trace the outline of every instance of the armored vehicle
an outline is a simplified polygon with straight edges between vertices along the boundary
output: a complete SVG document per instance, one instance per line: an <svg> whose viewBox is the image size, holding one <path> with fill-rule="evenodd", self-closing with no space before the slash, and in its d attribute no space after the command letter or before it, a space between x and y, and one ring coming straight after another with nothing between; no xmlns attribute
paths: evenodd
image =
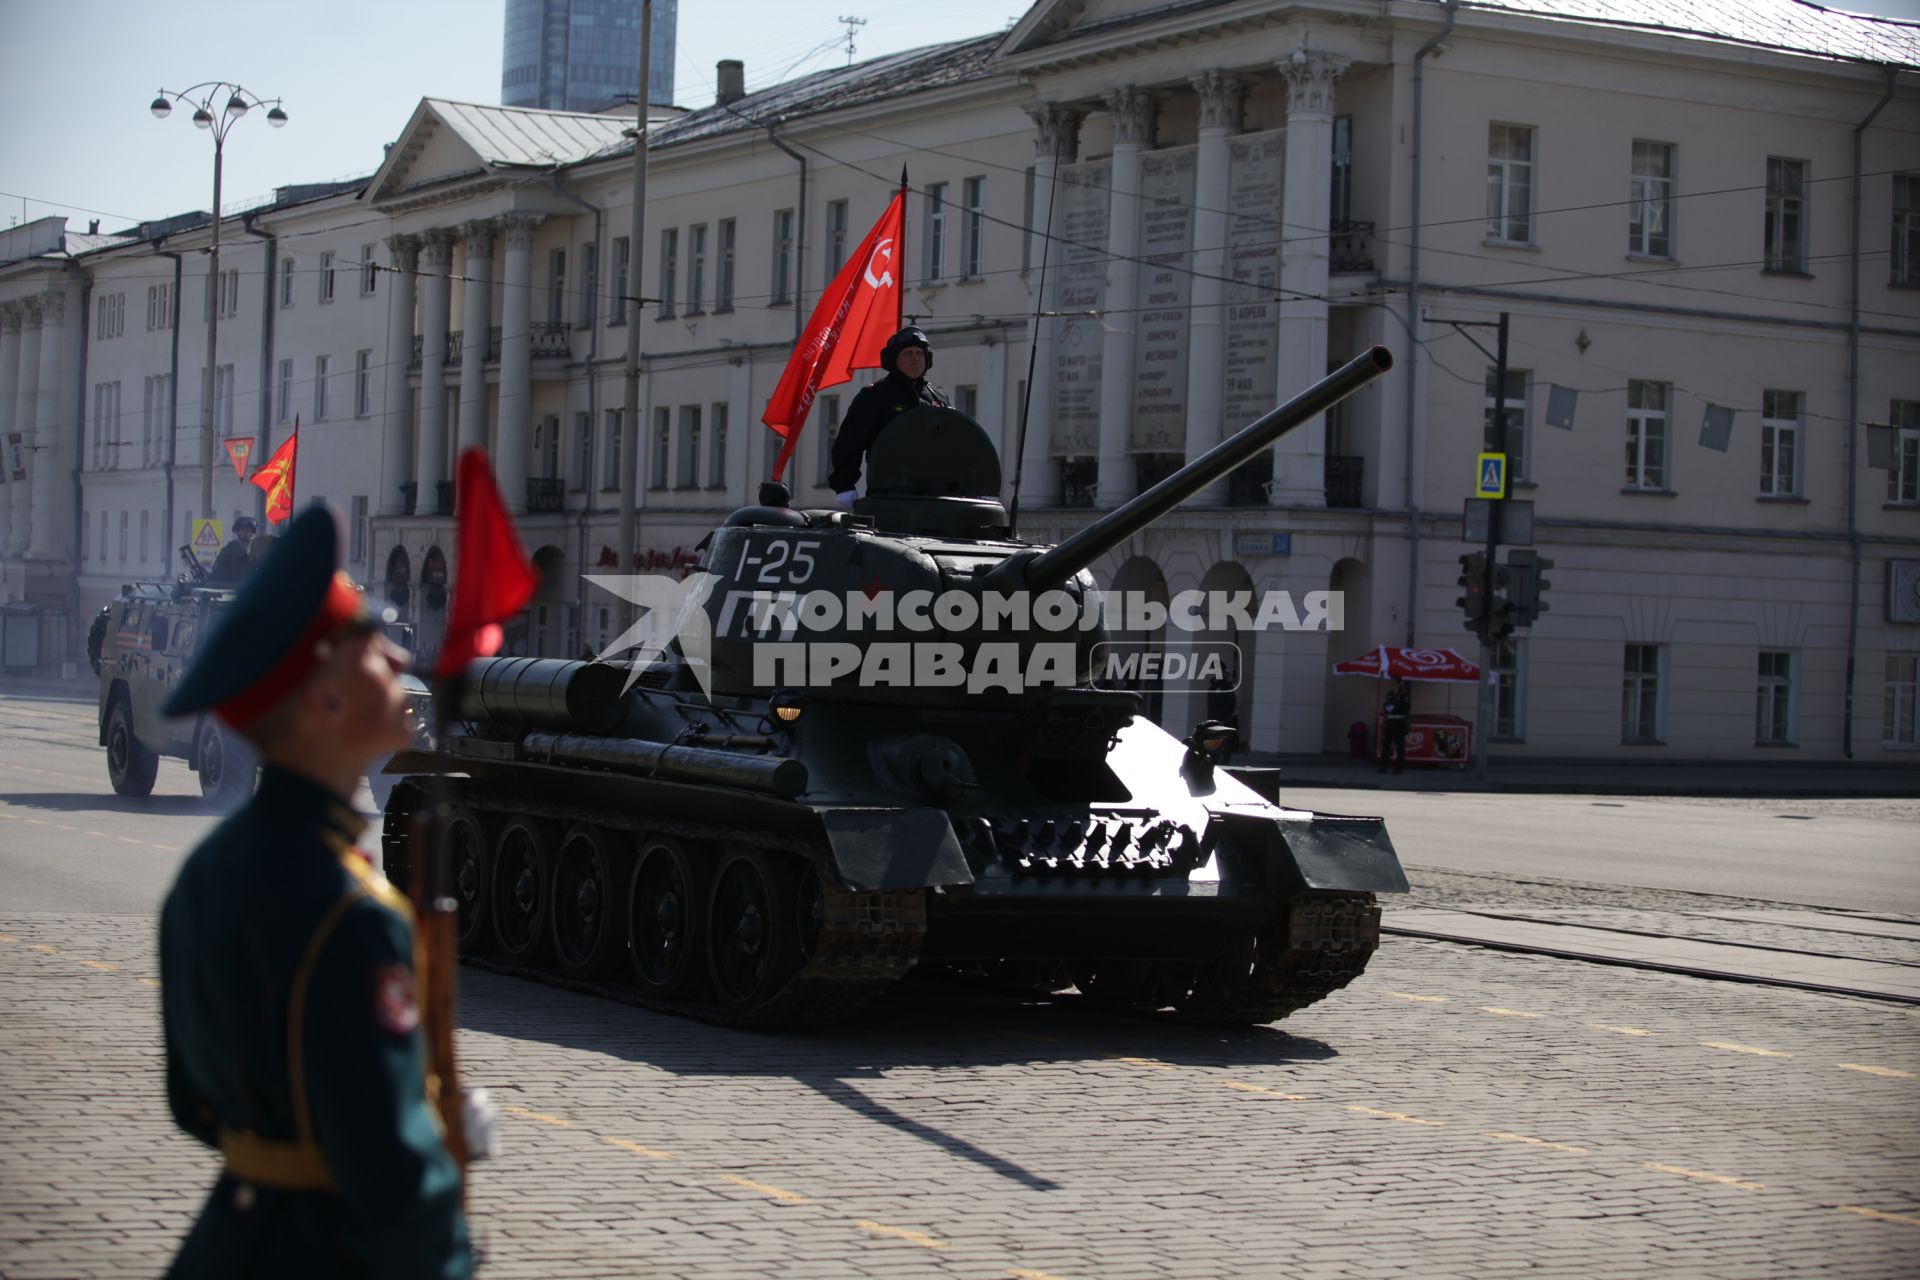
<svg viewBox="0 0 1920 1280"><path fill-rule="evenodd" d="M868 493L847 512L753 506L734 511L705 543L668 643L644 668L527 657L479 660L467 672L438 755L402 752L388 767L407 774L387 807L383 843L389 877L405 885L417 851L414 817L440 788L449 804L437 829L458 901L461 950L493 965L594 988L634 1002L740 1025L789 1023L845 1015L920 964L984 971L1122 1006L1226 1023L1267 1023L1324 997L1359 975L1378 942L1377 894L1407 888L1381 820L1289 810L1216 764L1232 730L1212 720L1177 738L1143 716L1140 694L1093 684L1094 652L1106 639L1089 564L1391 365L1378 347L1051 549L1012 538L995 448L977 423L948 409L917 409L895 419L871 446ZM865 601L937 599L925 629L881 635L857 628L821 594ZM950 682L940 670L1024 670L1051 643L1055 679ZM907 679L876 680L879 650L906 635ZM988 604L1029 597L1026 618L987 625ZM943 648L929 669L917 665L925 647Z"/></svg>

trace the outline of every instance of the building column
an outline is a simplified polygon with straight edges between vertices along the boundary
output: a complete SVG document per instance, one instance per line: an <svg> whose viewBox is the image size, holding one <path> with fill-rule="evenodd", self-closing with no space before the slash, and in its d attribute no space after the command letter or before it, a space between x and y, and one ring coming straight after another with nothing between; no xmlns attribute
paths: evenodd
<svg viewBox="0 0 1920 1280"><path fill-rule="evenodd" d="M505 242L505 265L502 300L502 340L499 380L499 442L494 457L501 490L511 512L526 510L526 481L530 468L531 401L531 316L532 250L535 229L541 219L537 215L513 214L502 220ZM567 439L563 414L562 439Z"/></svg>
<svg viewBox="0 0 1920 1280"><path fill-rule="evenodd" d="M1033 213L1030 234L1028 289L1031 310L1052 310L1052 298L1036 297L1049 275L1057 271L1058 255L1052 254L1047 238L1058 167L1077 158L1079 129L1084 113L1050 103L1027 110L1036 127ZM1015 411L1015 439L1018 446L1018 413L1029 411L1024 450L1018 461L1022 476L1023 506L1053 506L1059 494L1058 462L1052 452L1051 430L1055 388L1057 320L1042 318L1033 337L1035 346L1033 384L1028 390L1028 406ZM1050 270L1041 271L1043 261Z"/></svg>
<svg viewBox="0 0 1920 1280"><path fill-rule="evenodd" d="M489 448L485 363L490 342L492 269L495 226L491 220L469 222L460 229L465 241L463 296L463 338L460 371L459 450Z"/></svg>
<svg viewBox="0 0 1920 1280"><path fill-rule="evenodd" d="M18 557L27 554L30 541L34 480L50 464L36 452L36 423L42 330L41 296L23 299L21 318L22 328L14 411L10 434L20 436L20 450L27 472L25 477L16 476L11 479L10 532L7 549L9 555Z"/></svg>
<svg viewBox="0 0 1920 1280"><path fill-rule="evenodd" d="M16 486L12 477L10 434L16 429L15 402L18 382L22 311L17 303L0 304L0 555L7 551L10 539L11 521L10 514Z"/></svg>
<svg viewBox="0 0 1920 1280"><path fill-rule="evenodd" d="M425 279L421 319L422 357L414 476L418 486L416 512L425 515L436 513L437 487L448 479L446 428L445 362L448 349L450 298L450 269L454 232L437 228L426 232L422 239L421 263Z"/></svg>
<svg viewBox="0 0 1920 1280"><path fill-rule="evenodd" d="M56 508L54 484L62 469L58 464L62 453L60 401L65 301L64 293L53 289L39 296L41 318L33 441L31 513L27 554L33 558L53 559L60 555L53 521Z"/></svg>
<svg viewBox="0 0 1920 1280"><path fill-rule="evenodd" d="M1134 356L1140 215L1141 152L1152 145L1156 103L1151 93L1129 86L1110 93L1105 100L1113 118L1113 149L1111 162L1106 309L1100 321L1104 330L1096 507L1115 508L1133 496L1135 487L1134 463L1129 449L1134 389Z"/></svg>
<svg viewBox="0 0 1920 1280"><path fill-rule="evenodd" d="M382 448L381 489L375 511L384 517L406 514L404 486L413 480L413 433L412 398L408 375L414 338L417 289L415 274L419 264L419 237L398 234L387 237L393 284L388 296L389 307Z"/></svg>
<svg viewBox="0 0 1920 1280"><path fill-rule="evenodd" d="M1192 299L1190 314L1185 460L1190 462L1219 443L1222 433L1226 343L1226 248L1229 232L1229 138L1239 130L1246 82L1238 76L1211 69L1192 81L1199 99L1200 117L1196 162ZM1225 506L1229 484L1224 477L1197 494L1194 505Z"/></svg>
<svg viewBox="0 0 1920 1280"><path fill-rule="evenodd" d="M1308 50L1303 46L1277 65L1289 87L1283 197L1278 334L1278 399L1284 402L1327 374L1328 306L1324 299L1329 280L1332 132L1336 83L1348 60ZM1276 505L1325 506L1325 422L1322 414L1296 428L1275 445L1271 502Z"/></svg>

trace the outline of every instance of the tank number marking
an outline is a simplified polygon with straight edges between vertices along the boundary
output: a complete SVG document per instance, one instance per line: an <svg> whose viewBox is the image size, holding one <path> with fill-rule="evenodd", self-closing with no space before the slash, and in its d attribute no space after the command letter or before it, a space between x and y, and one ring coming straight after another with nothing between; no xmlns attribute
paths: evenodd
<svg viewBox="0 0 1920 1280"><path fill-rule="evenodd" d="M755 554L751 543L743 545L735 578L746 582L749 568L758 569L751 580L760 584L797 587L809 581L815 568L814 553L820 545L820 539L792 541L782 539L766 542L763 555Z"/></svg>

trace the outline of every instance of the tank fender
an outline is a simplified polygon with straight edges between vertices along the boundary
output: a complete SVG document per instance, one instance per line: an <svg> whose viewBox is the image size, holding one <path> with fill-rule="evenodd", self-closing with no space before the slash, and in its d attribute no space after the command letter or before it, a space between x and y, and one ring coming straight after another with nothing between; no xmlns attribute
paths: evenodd
<svg viewBox="0 0 1920 1280"><path fill-rule="evenodd" d="M1274 819L1280 838L1275 851L1277 880L1303 888L1404 894L1410 888L1382 818L1296 812Z"/></svg>
<svg viewBox="0 0 1920 1280"><path fill-rule="evenodd" d="M840 878L850 891L867 892L974 884L974 878L947 814L932 808L890 809L823 809L820 814Z"/></svg>

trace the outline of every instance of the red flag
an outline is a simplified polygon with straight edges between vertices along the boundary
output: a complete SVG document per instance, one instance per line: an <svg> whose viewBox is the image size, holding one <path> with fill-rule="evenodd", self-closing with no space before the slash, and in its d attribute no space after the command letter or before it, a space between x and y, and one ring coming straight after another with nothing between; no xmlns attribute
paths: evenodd
<svg viewBox="0 0 1920 1280"><path fill-rule="evenodd" d="M878 367L880 351L899 326L903 265L901 257L906 191L905 184L866 237L823 292L761 420L785 439L772 476L779 480L819 388L850 381L854 369Z"/></svg>
<svg viewBox="0 0 1920 1280"><path fill-rule="evenodd" d="M224 446L236 471L236 478L245 479L245 469L251 455L251 450L254 442L251 436L225 439Z"/></svg>
<svg viewBox="0 0 1920 1280"><path fill-rule="evenodd" d="M500 623L522 610L540 581L528 560L513 523L504 506L484 450L469 447L459 458L456 483L458 563L442 647L432 674L441 680L460 674L473 659L494 654L503 640Z"/></svg>
<svg viewBox="0 0 1920 1280"><path fill-rule="evenodd" d="M293 509L295 486L295 470L299 425L298 418L288 439L254 473L249 482L266 492L266 518L270 524L282 523L290 517Z"/></svg>

